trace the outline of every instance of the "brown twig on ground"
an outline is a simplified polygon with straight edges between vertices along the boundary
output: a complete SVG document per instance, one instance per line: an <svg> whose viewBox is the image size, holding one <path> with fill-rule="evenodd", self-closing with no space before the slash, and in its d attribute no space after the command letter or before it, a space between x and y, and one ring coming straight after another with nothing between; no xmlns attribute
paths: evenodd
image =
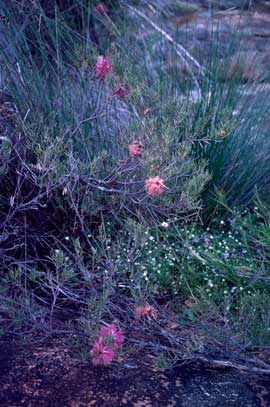
<svg viewBox="0 0 270 407"><path fill-rule="evenodd" d="M260 368L252 366L249 365L250 361L254 363L254 361L247 359L247 363L246 364L242 364L230 361L224 360L217 360L204 357L200 356L197 360L216 368L231 368L250 373L255 373L259 374L270 375L270 365L269 368Z"/></svg>

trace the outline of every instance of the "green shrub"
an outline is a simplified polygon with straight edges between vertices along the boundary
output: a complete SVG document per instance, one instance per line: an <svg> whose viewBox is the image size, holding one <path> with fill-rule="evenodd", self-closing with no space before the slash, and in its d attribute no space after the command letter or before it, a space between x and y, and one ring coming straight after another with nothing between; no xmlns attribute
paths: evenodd
<svg viewBox="0 0 270 407"><path fill-rule="evenodd" d="M29 305L29 310L24 313L25 317L39 320L44 317L38 304L46 296L47 318L52 322L54 313L65 308L63 304L81 306L87 314L89 295L97 299L97 308L101 307L99 317L111 297L119 278L123 285L131 272L124 268L119 277L119 264L112 262L113 267L106 273L104 248L94 246L101 232L104 219L114 224L119 234L126 222L142 223L144 228L162 222L165 217L177 217L181 223L195 218L200 207L200 194L209 178L205 160L200 159L196 149L197 139L187 131L191 112L187 103L177 98L180 85L167 91L163 69L154 68L153 73L147 64L137 65L133 63L136 53L142 53L141 44L134 44L134 54L128 41L123 49L112 21L105 26L116 39L105 52L110 56L114 72L103 80L95 78L95 65L99 52L93 42L80 31L75 31L67 15L55 8L54 17L47 15L41 7L35 6L23 22L20 13L14 13L13 4L0 3L1 11L10 18L10 25L3 29L3 45L0 51L5 81L2 93L11 100L14 111L12 118L5 116L4 138L1 147L0 200L1 274L6 276L5 285L9 291L2 297L11 304L24 303ZM150 196L145 189L145 180L158 175L163 178L166 186L164 193L158 196ZM139 139L144 145L142 157L133 159L129 154L129 144ZM122 81L131 94L123 100L111 95ZM91 8L85 10L97 19L98 30L103 30L99 15ZM15 280L7 270L15 272ZM119 253L116 238L115 253ZM150 58L154 61L156 56L152 52ZM149 107L149 114L142 112ZM205 141L200 137L201 145ZM98 293L103 293L100 299Z"/></svg>
<svg viewBox="0 0 270 407"><path fill-rule="evenodd" d="M269 223L267 209L245 213L243 217L236 211L230 216L230 205L251 203L256 187L262 197L268 195L267 126L264 121L270 105L266 96L261 99L260 118L255 108L255 99L247 97L246 89L253 89L250 83L242 84L239 71L233 79L224 77L224 68L217 60L218 52L213 44L213 53L206 64L206 76L200 75L198 81L179 68L176 48L168 46L155 30L140 36L141 24L135 19L122 21L123 33L108 16L105 21L94 9L78 3L84 15L82 27L77 27L71 15L56 8L52 17L37 5L24 21L13 11L12 6L0 1L1 12L10 17L10 25L3 30L3 46L0 50L4 82L2 96L8 99L1 125L0 151L1 167L0 177L1 309L19 330L24 326L54 329L54 317L65 314L87 338L94 334L98 321L116 317L122 321L131 318L126 303L139 304L149 298L169 297L194 301L202 318L213 308L241 316L262 292L265 303L269 287ZM113 72L102 80L94 76L96 60L101 53L111 58ZM213 216L216 190L227 201L225 225ZM164 181L166 188L160 195L152 196L145 189L146 180L159 175ZM206 230L198 224L202 206L202 197L211 217L211 229ZM129 146L135 141L141 142L142 154L136 158L129 155ZM130 92L123 100L112 94L121 83ZM190 311L184 309L184 320L196 321L195 308ZM98 42L86 35L89 26L99 37ZM243 330L256 329L242 324ZM267 311L261 321L267 321Z"/></svg>

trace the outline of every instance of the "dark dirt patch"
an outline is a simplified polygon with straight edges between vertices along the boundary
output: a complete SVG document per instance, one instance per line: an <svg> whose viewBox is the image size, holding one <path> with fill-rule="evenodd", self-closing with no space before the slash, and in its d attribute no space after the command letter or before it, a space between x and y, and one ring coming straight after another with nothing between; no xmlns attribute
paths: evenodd
<svg viewBox="0 0 270 407"><path fill-rule="evenodd" d="M78 407L119 407L123 406L132 407L190 406L195 407L213 406L257 407L261 406L265 407L270 405L270 380L266 379L259 381L233 371L216 371L184 366L165 373L155 369L151 357L135 354L107 368L93 367L90 362L84 364L74 357L65 343L66 338L57 338L34 344L27 345L6 339L0 342L0 405L8 407L26 406L30 407L57 406Z"/></svg>

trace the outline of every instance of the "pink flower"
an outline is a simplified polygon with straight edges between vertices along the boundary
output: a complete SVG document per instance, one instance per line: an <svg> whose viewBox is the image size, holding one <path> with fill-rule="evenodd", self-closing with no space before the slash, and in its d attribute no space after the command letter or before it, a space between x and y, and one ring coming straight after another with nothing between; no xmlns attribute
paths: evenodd
<svg viewBox="0 0 270 407"><path fill-rule="evenodd" d="M150 178L146 180L145 184L145 188L148 194L151 195L158 195L164 192L165 188L166 188L164 182L162 178L158 176L152 178Z"/></svg>
<svg viewBox="0 0 270 407"><path fill-rule="evenodd" d="M116 325L109 325L108 327L104 326L100 329L99 333L99 337L107 346L112 347L117 349L120 348L123 343L123 336L120 330L119 330L114 326Z"/></svg>
<svg viewBox="0 0 270 407"><path fill-rule="evenodd" d="M96 4L95 8L97 12L101 13L102 14L107 14L108 10L108 9L107 5L103 2L99 2L101 3Z"/></svg>
<svg viewBox="0 0 270 407"><path fill-rule="evenodd" d="M118 96L122 99L129 94L129 91L125 88L123 84L120 84L118 88L113 92L112 96L118 95L116 96Z"/></svg>
<svg viewBox="0 0 270 407"><path fill-rule="evenodd" d="M100 56L102 55L98 56L95 69L95 77L97 78L104 79L107 74L112 72L112 67L110 63L110 59L108 57L102 56Z"/></svg>
<svg viewBox="0 0 270 407"><path fill-rule="evenodd" d="M148 317L152 318L156 320L158 316L158 312L157 309L152 306L148 303L144 303L146 304L144 306L140 306L135 309L135 317L137 320L141 318L142 317Z"/></svg>
<svg viewBox="0 0 270 407"><path fill-rule="evenodd" d="M140 140L135 140L128 146L130 155L134 158L136 157L140 157L143 151L143 145Z"/></svg>
<svg viewBox="0 0 270 407"><path fill-rule="evenodd" d="M111 347L104 345L103 341L97 341L99 342L95 343L90 353L91 353L92 359L92 363L95 365L105 365L105 366L109 365L112 361L115 355L114 351Z"/></svg>
<svg viewBox="0 0 270 407"><path fill-rule="evenodd" d="M124 160L119 160L119 165L120 167L124 167L126 165L126 161Z"/></svg>

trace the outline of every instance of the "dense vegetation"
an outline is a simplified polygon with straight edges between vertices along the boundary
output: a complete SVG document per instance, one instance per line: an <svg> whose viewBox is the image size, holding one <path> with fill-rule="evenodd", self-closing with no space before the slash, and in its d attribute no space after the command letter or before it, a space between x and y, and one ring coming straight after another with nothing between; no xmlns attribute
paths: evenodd
<svg viewBox="0 0 270 407"><path fill-rule="evenodd" d="M270 346L270 296L269 262L270 212L268 204L270 183L269 158L269 96L266 91L257 92L257 80L243 80L244 67L240 57L230 70L237 42L234 36L221 61L218 36L213 33L210 56L199 62L178 45L176 39L166 36L137 4L131 5L110 1L106 3L74 1L52 7L34 2L8 2L0 0L1 14L9 19L1 25L0 164L0 308L3 330L24 334L32 332L77 332L76 344L81 354L89 357L89 343L97 337L112 336L114 347L108 346L107 359L92 358L95 363L110 363L116 351L129 343L156 352L159 364L166 367L168 361L201 357L206 354L228 356L236 359L246 351Z"/></svg>

